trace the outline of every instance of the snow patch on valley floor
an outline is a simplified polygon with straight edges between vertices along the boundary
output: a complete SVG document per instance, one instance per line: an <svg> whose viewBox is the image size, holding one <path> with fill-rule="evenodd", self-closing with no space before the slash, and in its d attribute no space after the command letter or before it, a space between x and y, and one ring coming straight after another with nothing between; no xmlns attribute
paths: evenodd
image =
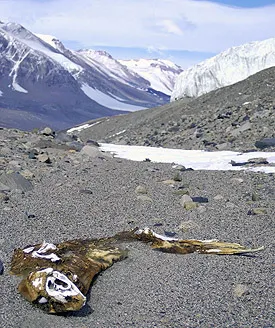
<svg viewBox="0 0 275 328"><path fill-rule="evenodd" d="M3 94L3 93L0 89L0 98Z"/></svg>
<svg viewBox="0 0 275 328"><path fill-rule="evenodd" d="M135 111L139 110L144 109L144 107L136 106L127 104L119 101L111 96L109 96L98 90L94 89L88 85L87 84L83 84L81 88L86 95L91 99L104 106L113 109L129 111Z"/></svg>
<svg viewBox="0 0 275 328"><path fill-rule="evenodd" d="M258 172L275 173L275 166L259 166L255 167L237 166L233 166L229 163L232 161L239 163L245 162L253 158L266 158L270 164L275 164L275 152L258 152L242 153L230 151L225 151L209 152L201 150L187 150L163 148L139 146L132 146L108 144L103 143L99 145L102 151L111 152L116 157L122 158L135 161L143 161L148 157L152 162L163 163L173 163L183 165L187 168L191 168L195 170L246 170Z"/></svg>

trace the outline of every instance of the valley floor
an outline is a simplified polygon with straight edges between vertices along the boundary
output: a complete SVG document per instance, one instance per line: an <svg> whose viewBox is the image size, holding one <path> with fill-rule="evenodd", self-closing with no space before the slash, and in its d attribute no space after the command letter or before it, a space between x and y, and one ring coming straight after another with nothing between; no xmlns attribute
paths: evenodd
<svg viewBox="0 0 275 328"><path fill-rule="evenodd" d="M29 150L33 147L30 135L2 130L0 134L1 153L0 162L2 175L12 170L26 174L26 169L30 172L27 177L33 186L32 190L22 192L16 188L1 193L0 206L0 258L4 264L4 274L0 275L1 293L0 319L2 328L28 328L123 327L220 328L273 328L274 311L272 245L274 241L274 225L275 193L274 174L243 171L182 170L170 164L131 161L118 158L93 150L89 155L60 148L44 148L51 160L48 164L29 157ZM98 276L90 291L87 304L80 312L61 316L49 315L24 300L16 290L20 278L9 275L9 265L14 249L45 241L54 243L77 238L96 238L112 235L120 231L149 226L159 233L175 233L178 238L212 239L217 238L224 241L237 242L249 247L264 246L265 250L250 256L224 256L193 254L183 255L162 253L150 249L149 245L138 243L124 244L130 251L127 259L117 263ZM184 208L181 201L184 189L190 196L207 198L208 202L198 203L191 211Z"/></svg>

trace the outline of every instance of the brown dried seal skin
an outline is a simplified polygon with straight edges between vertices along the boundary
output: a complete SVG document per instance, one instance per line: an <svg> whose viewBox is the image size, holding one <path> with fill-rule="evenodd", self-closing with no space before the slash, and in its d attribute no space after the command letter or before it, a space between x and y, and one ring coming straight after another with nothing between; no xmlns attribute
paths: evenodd
<svg viewBox="0 0 275 328"><path fill-rule="evenodd" d="M56 245L44 242L33 246L29 246L23 249L15 249L11 264L11 274L22 275L23 279L19 285L18 289L22 296L30 302L37 304L50 313L56 313L70 311L76 311L85 305L87 293L95 275L111 266L115 262L126 258L128 252L117 247L118 243L135 241L139 240L146 243L150 243L153 248L160 251L172 253L185 254L196 252L203 254L232 255L237 254L242 254L259 251L264 248L248 249L241 245L234 243L221 242L217 240L184 240L171 238L159 235L147 228L140 230L136 229L119 233L112 237L90 240L78 240L66 241Z"/></svg>

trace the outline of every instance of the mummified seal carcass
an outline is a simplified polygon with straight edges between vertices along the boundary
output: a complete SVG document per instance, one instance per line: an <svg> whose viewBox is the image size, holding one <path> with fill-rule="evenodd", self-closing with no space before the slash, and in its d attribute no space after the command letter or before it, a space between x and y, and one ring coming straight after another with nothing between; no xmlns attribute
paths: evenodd
<svg viewBox="0 0 275 328"><path fill-rule="evenodd" d="M112 237L89 240L78 240L66 241L59 244L43 243L15 250L11 264L11 273L17 275L23 275L23 279L20 283L18 288L23 297L29 301L38 305L46 311L50 313L60 313L68 311L76 311L80 309L85 305L87 293L95 275L111 266L114 262L119 261L127 257L127 251L118 247L119 242L140 240L144 242L151 243L152 248L165 252L184 254L196 252L204 254L209 254L228 255L248 253L258 251L264 248L248 249L236 243L231 243L221 242L217 240L184 240L171 238L159 235L147 228L143 229L136 229L119 233Z"/></svg>

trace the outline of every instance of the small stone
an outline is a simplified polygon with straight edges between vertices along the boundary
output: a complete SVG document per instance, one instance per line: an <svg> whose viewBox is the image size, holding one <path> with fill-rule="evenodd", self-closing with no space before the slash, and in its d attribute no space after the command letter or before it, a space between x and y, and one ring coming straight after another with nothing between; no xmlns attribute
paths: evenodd
<svg viewBox="0 0 275 328"><path fill-rule="evenodd" d="M215 200L221 200L225 198L221 195L219 194L215 196L214 199Z"/></svg>
<svg viewBox="0 0 275 328"><path fill-rule="evenodd" d="M165 180L161 182L166 185L171 185L172 187L175 183L175 181L174 180Z"/></svg>
<svg viewBox="0 0 275 328"><path fill-rule="evenodd" d="M174 194L179 195L189 195L189 190L187 189L180 189L176 191L175 190Z"/></svg>
<svg viewBox="0 0 275 328"><path fill-rule="evenodd" d="M233 295L237 297L241 297L245 295L249 294L249 289L247 285L243 284L237 284L233 289Z"/></svg>
<svg viewBox="0 0 275 328"><path fill-rule="evenodd" d="M187 202L184 204L184 208L187 210L191 210L196 208L198 207L198 203L191 201L193 202Z"/></svg>
<svg viewBox="0 0 275 328"><path fill-rule="evenodd" d="M193 202L192 198L188 195L186 195L186 194L182 196L180 200L180 204L184 207L185 203L189 202Z"/></svg>
<svg viewBox="0 0 275 328"><path fill-rule="evenodd" d="M149 197L145 195L140 195L136 197L138 198L136 199L147 202L148 201L149 202L153 202L153 200Z"/></svg>
<svg viewBox="0 0 275 328"><path fill-rule="evenodd" d="M179 172L175 172L177 173L175 174L173 179L174 181L181 182L182 181L182 177L180 173Z"/></svg>
<svg viewBox="0 0 275 328"><path fill-rule="evenodd" d="M34 173L27 169L26 169L22 171L21 170L20 174L27 179L31 179L35 176Z"/></svg>
<svg viewBox="0 0 275 328"><path fill-rule="evenodd" d="M9 200L9 196L5 194L5 193L0 191L0 201L7 202Z"/></svg>
<svg viewBox="0 0 275 328"><path fill-rule="evenodd" d="M83 154L89 156L90 158L94 158L98 157L103 154L102 153L97 147L89 145L86 145L81 149L80 154Z"/></svg>
<svg viewBox="0 0 275 328"><path fill-rule="evenodd" d="M19 161L13 160L8 163L8 164L14 168L15 169L20 169L21 165L21 163Z"/></svg>
<svg viewBox="0 0 275 328"><path fill-rule="evenodd" d="M145 187L140 185L136 187L135 192L137 194L147 194L147 191Z"/></svg>
<svg viewBox="0 0 275 328"><path fill-rule="evenodd" d="M183 231L183 232L187 232L191 230L193 230L197 228L198 228L198 224L193 221L189 220L191 221L186 221L182 222L179 226L179 229Z"/></svg>
<svg viewBox="0 0 275 328"><path fill-rule="evenodd" d="M72 142L74 140L73 137L65 132L58 132L55 136L55 142L64 143L68 142Z"/></svg>
<svg viewBox="0 0 275 328"><path fill-rule="evenodd" d="M231 182L238 184L243 183L244 180L240 178L233 178L232 177Z"/></svg>
<svg viewBox="0 0 275 328"><path fill-rule="evenodd" d="M262 215L267 214L267 212L266 208L254 208L250 210L249 210L247 214L250 215Z"/></svg>
<svg viewBox="0 0 275 328"><path fill-rule="evenodd" d="M68 148L69 146L70 150L78 151L82 151L80 150L82 149L84 145L81 143L77 141L73 141L69 143L68 144Z"/></svg>
<svg viewBox="0 0 275 328"><path fill-rule="evenodd" d="M151 159L147 158L145 158L144 162L151 162Z"/></svg>
<svg viewBox="0 0 275 328"><path fill-rule="evenodd" d="M256 192L252 192L252 198L251 196L252 201L258 201L259 200L259 196Z"/></svg>
<svg viewBox="0 0 275 328"><path fill-rule="evenodd" d="M204 206L198 206L197 210L198 210L199 213L204 213L206 211L206 207ZM197 204L198 204L198 203L197 202Z"/></svg>
<svg viewBox="0 0 275 328"><path fill-rule="evenodd" d="M42 134L48 136L54 135L54 133L52 129L48 127L46 127L41 131L39 132Z"/></svg>
<svg viewBox="0 0 275 328"><path fill-rule="evenodd" d="M38 161L42 163L50 164L51 162L51 161L47 153L42 153L44 154L39 154L37 157Z"/></svg>
<svg viewBox="0 0 275 328"><path fill-rule="evenodd" d="M182 165L174 165L173 168L174 169L182 172L186 170L186 167Z"/></svg>
<svg viewBox="0 0 275 328"><path fill-rule="evenodd" d="M219 151L220 149L220 151L229 149L229 147L230 147L228 143L220 143L222 144L217 144L216 147Z"/></svg>

